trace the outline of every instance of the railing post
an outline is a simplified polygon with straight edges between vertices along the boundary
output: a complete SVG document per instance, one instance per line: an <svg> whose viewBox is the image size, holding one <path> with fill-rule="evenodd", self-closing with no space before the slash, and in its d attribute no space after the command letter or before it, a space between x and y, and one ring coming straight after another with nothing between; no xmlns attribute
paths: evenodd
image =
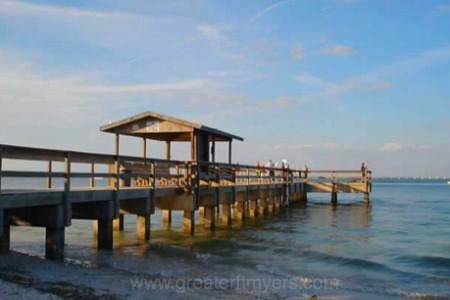
<svg viewBox="0 0 450 300"><path fill-rule="evenodd" d="M2 169L3 153L3 147L4 146L0 145L0 207L2 207L1 197L2 185Z"/></svg>
<svg viewBox="0 0 450 300"><path fill-rule="evenodd" d="M90 183L90 187L93 188L95 187L95 177L94 179L95 171L95 165L93 161L91 164L91 174Z"/></svg>
<svg viewBox="0 0 450 300"><path fill-rule="evenodd" d="M180 182L181 182L180 174L181 176L180 170L180 168L177 162L176 168L177 182L177 186L179 187L181 186Z"/></svg>
<svg viewBox="0 0 450 300"><path fill-rule="evenodd" d="M189 172L190 169L189 162L184 161L184 189L186 193L190 193L190 176Z"/></svg>
<svg viewBox="0 0 450 300"><path fill-rule="evenodd" d="M118 215L119 213L119 201L120 181L120 163L121 165L120 158L120 157L117 153L116 159L115 166L116 164L115 171L115 179L116 177L115 186L115 190L114 209L114 215Z"/></svg>
<svg viewBox="0 0 450 300"><path fill-rule="evenodd" d="M49 175L47 179L47 188L50 189L52 188L52 160L49 160L48 163L48 171Z"/></svg>
<svg viewBox="0 0 450 300"><path fill-rule="evenodd" d="M247 175L246 173L247 179L247 186L249 186L250 182L250 170L248 166L246 169L246 171Z"/></svg>
<svg viewBox="0 0 450 300"><path fill-rule="evenodd" d="M331 203L334 205L338 204L337 203L337 199L336 182L336 175L334 171L332 173L332 186L331 199Z"/></svg>
<svg viewBox="0 0 450 300"><path fill-rule="evenodd" d="M214 165L215 175L216 178L215 178L218 185L219 186L221 185L220 166L216 165Z"/></svg>
<svg viewBox="0 0 450 300"><path fill-rule="evenodd" d="M69 151L66 155L65 160L65 167L64 188L64 203L63 203L65 218L65 222L66 226L70 226L71 222L71 205L69 197L71 186L71 154Z"/></svg>
<svg viewBox="0 0 450 300"><path fill-rule="evenodd" d="M250 197L250 186L249 188L250 180L250 174L249 167L247 167L246 170L246 198L245 200L247 204L245 208L247 210L248 210L251 202Z"/></svg>
<svg viewBox="0 0 450 300"><path fill-rule="evenodd" d="M195 205L194 210L198 209L199 205L199 201L200 183L200 174L201 176L200 170L200 166L199 162L196 162L196 166L195 170L196 174L195 179L195 191L194 195L195 199Z"/></svg>
<svg viewBox="0 0 450 300"><path fill-rule="evenodd" d="M370 193L372 188L372 184L371 171L366 170L366 175L365 173L366 180L365 185L366 183L366 187L364 195L364 201L365 203L369 203L370 201Z"/></svg>
<svg viewBox="0 0 450 300"><path fill-rule="evenodd" d="M3 204L1 199L2 197L1 192L2 194L2 171L3 151L3 147L4 146L0 145L0 252L3 253L9 253L10 249L10 228L8 218L9 217L5 215L3 208Z"/></svg>
<svg viewBox="0 0 450 300"><path fill-rule="evenodd" d="M3 147L4 146L0 145L0 236L2 235L3 231L4 213L3 208L2 210L3 204L1 199L2 197L2 170L3 152Z"/></svg>
<svg viewBox="0 0 450 300"><path fill-rule="evenodd" d="M154 193L156 186L156 173L155 162L153 161L151 161L151 174L152 182L151 186Z"/></svg>

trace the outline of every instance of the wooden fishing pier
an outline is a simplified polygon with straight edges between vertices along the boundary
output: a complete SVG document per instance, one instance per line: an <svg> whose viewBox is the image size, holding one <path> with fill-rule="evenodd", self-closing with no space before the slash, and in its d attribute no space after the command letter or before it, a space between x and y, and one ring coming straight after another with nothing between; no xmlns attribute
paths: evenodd
<svg viewBox="0 0 450 300"><path fill-rule="evenodd" d="M136 116L103 126L100 130L115 134L115 155L34 148L0 144L0 252L10 252L10 226L33 226L45 228L45 256L49 259L62 259L64 254L65 228L71 225L72 219L94 220L94 238L99 249L113 249L113 230L123 230L125 214L137 215L137 239L149 240L151 215L158 209L163 210L163 222L172 223L172 211L183 211L183 228L193 235L197 213L201 214L205 227L215 229L217 221L229 225L233 222L274 212L285 208L295 202L306 202L308 193L330 193L332 204L336 204L338 193L362 193L365 202L369 202L371 189L371 170L298 170L283 166L279 168L232 164L232 140L243 140L243 138L206 126L151 112L147 112ZM119 155L120 135L139 137L143 139L143 156L139 157ZM189 142L191 146L191 159L187 161L171 160L171 144L175 142ZM147 139L166 142L166 160L147 157ZM39 187L25 185L16 190L4 185L6 178L26 179L35 178L45 182ZM215 162L215 149L218 142L228 143L228 163ZM20 165L21 169L6 167L12 163ZM99 185L97 180L102 178L106 184Z"/></svg>

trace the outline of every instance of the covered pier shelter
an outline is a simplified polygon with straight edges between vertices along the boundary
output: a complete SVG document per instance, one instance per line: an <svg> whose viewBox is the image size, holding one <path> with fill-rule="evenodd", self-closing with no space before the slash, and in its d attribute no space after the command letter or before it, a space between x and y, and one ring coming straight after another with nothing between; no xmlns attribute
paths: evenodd
<svg viewBox="0 0 450 300"><path fill-rule="evenodd" d="M154 140L166 143L166 153L165 157L166 161L171 161L171 145L175 142L179 142L190 143L190 163L196 164L202 174L207 176L210 171L209 165L216 163L216 142L224 142L228 143L228 161L223 163L232 164L232 144L233 140L243 141L243 138L214 128L161 114L149 111L99 127L101 131L115 134L115 155L119 158L120 142L120 136L123 135L141 138L143 142L142 147L143 158L147 160L147 140ZM163 222L172 223L172 210L183 210L184 226L186 230L193 233L195 216L194 213L198 208L199 191L197 190L193 197L185 193L182 195L173 195L166 197L156 197L154 205L163 211ZM142 214L142 210L134 208L135 205L128 205L128 208L121 207L119 217L114 226L117 229L123 229L124 218L123 213ZM152 209L145 209L144 215L141 215L144 231L149 231L150 216L153 212ZM158 173L170 176L170 172L167 168L167 163L162 163L164 170L155 169L155 173ZM112 166L116 173L121 165ZM136 171L127 170L133 173L142 173L142 171ZM150 185L150 182L145 182L144 186ZM142 234L146 236L149 234Z"/></svg>
<svg viewBox="0 0 450 300"><path fill-rule="evenodd" d="M214 128L161 114L149 111L143 113L99 127L101 131L113 133L116 135L115 150L115 154L119 156L120 140L120 135L138 137L143 139L143 156L146 157L147 149L147 140L154 140L166 142L166 159L170 161L171 153L171 142L190 142L191 148L190 160L194 162L210 162L214 163L216 159L215 142L228 142L228 163L232 163L232 141L235 140L243 141L243 138Z"/></svg>

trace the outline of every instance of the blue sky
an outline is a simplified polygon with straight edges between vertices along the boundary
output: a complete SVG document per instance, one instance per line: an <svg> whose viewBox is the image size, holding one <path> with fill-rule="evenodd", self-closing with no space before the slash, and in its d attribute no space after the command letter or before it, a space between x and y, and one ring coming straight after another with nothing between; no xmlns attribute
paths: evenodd
<svg viewBox="0 0 450 300"><path fill-rule="evenodd" d="M234 161L244 164L284 159L301 168L305 163L312 169L357 169L364 160L377 176L450 176L450 1L405 1L348 0L222 1L10 1L0 0L0 143L112 153L114 136L99 132L100 125L149 110L171 115L215 127L244 137L246 141L234 143ZM127 154L140 154L140 141L125 139L122 151ZM184 145L174 146L174 158L185 159L188 155ZM150 150L152 156L163 157L163 146L156 144ZM226 145L222 145L220 159L225 160Z"/></svg>

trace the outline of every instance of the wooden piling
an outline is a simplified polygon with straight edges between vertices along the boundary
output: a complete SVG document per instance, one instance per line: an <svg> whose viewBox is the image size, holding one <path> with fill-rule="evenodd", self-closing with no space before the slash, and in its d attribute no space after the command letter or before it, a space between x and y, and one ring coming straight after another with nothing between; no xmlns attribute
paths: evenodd
<svg viewBox="0 0 450 300"><path fill-rule="evenodd" d="M113 247L113 220L111 219L100 219L95 221L94 222L94 239L97 243L96 245L98 249L102 249L111 250Z"/></svg>
<svg viewBox="0 0 450 300"><path fill-rule="evenodd" d="M193 210L184 210L183 213L183 225L184 231L190 233L192 236L195 232L195 211Z"/></svg>
<svg viewBox="0 0 450 300"><path fill-rule="evenodd" d="M162 210L162 221L167 224L171 224L172 222L172 210Z"/></svg>
<svg viewBox="0 0 450 300"><path fill-rule="evenodd" d="M113 220L113 229L116 231L123 231L124 229L124 214L119 214L119 218Z"/></svg>
<svg viewBox="0 0 450 300"><path fill-rule="evenodd" d="M137 238L140 240L146 240L146 241L150 240L151 215L137 215L137 227L136 225Z"/></svg>
<svg viewBox="0 0 450 300"><path fill-rule="evenodd" d="M244 201L237 201L234 205L235 213L234 215L236 220L241 221L242 221L245 219L246 215L246 202Z"/></svg>
<svg viewBox="0 0 450 300"><path fill-rule="evenodd" d="M248 213L249 217L255 217L259 214L258 207L258 200L254 199L256 200L249 200L249 204Z"/></svg>
<svg viewBox="0 0 450 300"><path fill-rule="evenodd" d="M336 192L332 192L331 195L331 202L333 205L337 205L337 194Z"/></svg>
<svg viewBox="0 0 450 300"><path fill-rule="evenodd" d="M227 225L231 225L232 223L232 216L231 205L229 204L222 204L222 208L221 211L222 215L221 216L222 222L226 224Z"/></svg>
<svg viewBox="0 0 450 300"><path fill-rule="evenodd" d="M8 217L4 215L4 210L0 210L1 215L0 219L1 217L3 219L3 223L1 228L3 232L3 233L0 237L0 252L3 253L9 253L10 251L10 226L9 222Z"/></svg>
<svg viewBox="0 0 450 300"><path fill-rule="evenodd" d="M64 243L65 227L46 227L45 248L45 255L46 259L55 260L59 260L63 259L64 255Z"/></svg>
<svg viewBox="0 0 450 300"><path fill-rule="evenodd" d="M216 211L215 213L216 208L214 207L204 207L204 222L205 228L214 229L215 229L216 225Z"/></svg>

